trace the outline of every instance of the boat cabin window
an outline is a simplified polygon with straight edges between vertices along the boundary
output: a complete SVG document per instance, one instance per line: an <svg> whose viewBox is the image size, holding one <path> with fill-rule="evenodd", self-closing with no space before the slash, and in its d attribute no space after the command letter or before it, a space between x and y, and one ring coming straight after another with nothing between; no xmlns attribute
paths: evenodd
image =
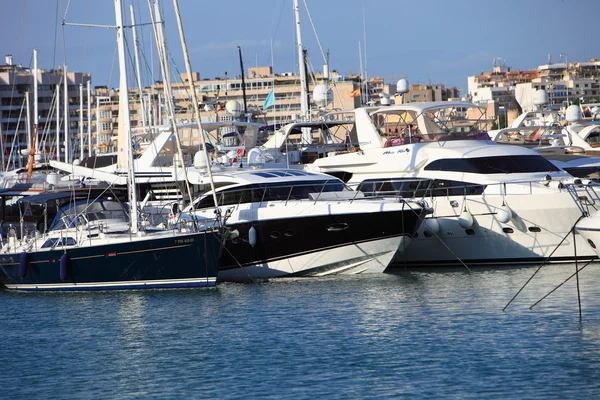
<svg viewBox="0 0 600 400"><path fill-rule="evenodd" d="M457 172L484 174L511 173L555 172L560 170L544 157L536 155L523 155L513 156L502 156L469 158L445 159L436 160L425 166L425 170Z"/></svg>
<svg viewBox="0 0 600 400"><path fill-rule="evenodd" d="M74 238L68 237L63 237L59 238L51 238L46 241L41 247L42 248L51 248L59 246L73 246L77 244L76 240Z"/></svg>
<svg viewBox="0 0 600 400"><path fill-rule="evenodd" d="M367 180L363 182L358 186L357 191L361 191L367 195L380 195L400 196L406 198L439 197L444 196L469 195L475 195L482 194L487 186L467 182L437 179L422 179L408 178L406 179L380 180Z"/></svg>
<svg viewBox="0 0 600 400"><path fill-rule="evenodd" d="M295 182L292 184L279 183L269 184L254 184L241 187L236 187L220 191L217 195L217 200L220 206L232 205L246 203L284 200L293 200L308 199L310 193L331 192L349 190L342 182L336 179L331 180ZM194 209L200 209L215 207L212 195L207 195L195 204Z"/></svg>

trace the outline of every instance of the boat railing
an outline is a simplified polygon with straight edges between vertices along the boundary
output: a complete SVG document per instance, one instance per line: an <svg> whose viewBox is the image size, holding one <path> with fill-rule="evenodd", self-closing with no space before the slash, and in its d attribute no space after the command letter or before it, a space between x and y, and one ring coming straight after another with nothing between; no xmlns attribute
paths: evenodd
<svg viewBox="0 0 600 400"><path fill-rule="evenodd" d="M481 184L430 178L407 178L372 180L366 180L359 184L353 185L353 189L363 193L366 197L373 196L395 197L407 199L420 199L440 197L462 197L476 195L484 196L489 195L526 195L533 194L536 188L554 188L559 192L565 190L566 185L560 181L551 186L552 179L547 176L541 179L504 182L481 183Z"/></svg>
<svg viewBox="0 0 600 400"><path fill-rule="evenodd" d="M577 205L583 216L590 216L600 208L600 184L595 182L584 183L577 178L574 182L564 185L565 188L571 196L575 203Z"/></svg>

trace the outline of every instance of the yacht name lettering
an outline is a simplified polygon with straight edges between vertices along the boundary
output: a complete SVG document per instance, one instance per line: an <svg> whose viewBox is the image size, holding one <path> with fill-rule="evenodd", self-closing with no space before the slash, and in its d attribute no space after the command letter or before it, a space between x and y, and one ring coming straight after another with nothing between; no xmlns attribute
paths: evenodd
<svg viewBox="0 0 600 400"><path fill-rule="evenodd" d="M181 244L192 243L194 242L194 238L188 238L186 239L178 239L174 240L174 243L177 244Z"/></svg>
<svg viewBox="0 0 600 400"><path fill-rule="evenodd" d="M408 149L399 149L395 151L387 150L383 152L383 155L391 155L399 153L408 152Z"/></svg>

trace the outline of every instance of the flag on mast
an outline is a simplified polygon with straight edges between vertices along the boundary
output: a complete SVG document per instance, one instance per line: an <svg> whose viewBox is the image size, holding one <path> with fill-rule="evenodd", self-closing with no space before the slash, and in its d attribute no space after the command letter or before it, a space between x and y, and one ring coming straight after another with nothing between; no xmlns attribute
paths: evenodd
<svg viewBox="0 0 600 400"><path fill-rule="evenodd" d="M350 97L359 97L360 95L360 88L357 88L350 93Z"/></svg>
<svg viewBox="0 0 600 400"><path fill-rule="evenodd" d="M266 98L264 103L263 106L263 110L268 108L274 105L274 89L272 89Z"/></svg>

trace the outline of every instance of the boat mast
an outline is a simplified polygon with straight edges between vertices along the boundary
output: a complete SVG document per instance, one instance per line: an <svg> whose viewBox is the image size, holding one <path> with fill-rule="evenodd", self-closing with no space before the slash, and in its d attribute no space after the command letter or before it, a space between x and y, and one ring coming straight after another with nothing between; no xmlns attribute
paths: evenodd
<svg viewBox="0 0 600 400"><path fill-rule="evenodd" d="M162 74L163 74L163 89L165 93L165 105L171 124L176 144L179 161L173 163L175 171L175 179L178 180L179 173L177 172L178 162L181 162L182 171L184 176L184 180L190 204L193 203L192 193L188 178L182 151L181 146L176 119L169 69L166 41L163 29L164 22L162 18L158 2L154 2L154 13L151 11L152 24L154 28L155 40L156 40ZM203 131L200 129L200 136L203 137ZM191 73L187 78L191 80Z"/></svg>
<svg viewBox="0 0 600 400"><path fill-rule="evenodd" d="M89 79L87 82L87 123L88 145L88 157L92 157L91 134L91 91L90 87L91 83Z"/></svg>
<svg viewBox="0 0 600 400"><path fill-rule="evenodd" d="M133 153L130 131L130 118L125 51L124 42L124 31L122 7L122 0L115 0L116 27L117 29L117 43L119 59L120 82L119 87L119 110L118 143L117 168L122 170L127 168L128 174L128 189L130 208L130 218L131 232L136 233L138 229L137 197L135 187L135 179Z"/></svg>
<svg viewBox="0 0 600 400"><path fill-rule="evenodd" d="M129 5L130 10L132 30L134 45L134 55L136 71L136 80L139 92L140 100L140 108L142 119L142 125L145 132L147 126L147 122L146 109L143 96L143 91L142 86L140 69L139 52L139 41L137 37L137 28L135 24L135 16L134 9L133 5Z"/></svg>
<svg viewBox="0 0 600 400"><path fill-rule="evenodd" d="M308 92L306 88L307 84L307 80L305 63L304 58L304 51L302 42L300 22L298 0L294 0L294 12L296 25L296 29L297 47L299 68L301 89L301 110L303 118L307 118L309 113L308 106Z"/></svg>
<svg viewBox="0 0 600 400"><path fill-rule="evenodd" d="M202 127L197 95L194 84L186 41L181 20L180 12L178 2L178 0L173 0L179 31L188 78L192 99L194 112L197 122L204 154L206 156L206 142ZM214 202L216 207L218 204L213 179L211 171L210 164L207 165L207 170ZM241 49L240 54L241 56Z"/></svg>
<svg viewBox="0 0 600 400"><path fill-rule="evenodd" d="M68 99L68 83L67 66L65 63L63 71L63 75L64 83L63 81L64 95L63 111L64 115L64 162L67 163L71 162L69 151L69 123L70 113Z"/></svg>
<svg viewBox="0 0 600 400"><path fill-rule="evenodd" d="M56 160L60 162L60 119L61 121L60 112L60 87L61 85L59 81L56 86L56 92L55 96L56 100L56 134L55 132L56 140Z"/></svg>
<svg viewBox="0 0 600 400"><path fill-rule="evenodd" d="M79 114L80 115L79 122L79 129L80 149L80 153L79 157L80 161L82 161L84 157L84 142L83 119L83 85L84 84L80 83L79 88L80 101Z"/></svg>
<svg viewBox="0 0 600 400"><path fill-rule="evenodd" d="M37 126L39 121L38 102L38 49L33 49L33 81L34 111L33 122L37 133ZM39 145L36 139L35 150L35 154L37 154Z"/></svg>
<svg viewBox="0 0 600 400"><path fill-rule="evenodd" d="M305 61L305 54L302 42L300 22L300 18L298 0L294 0L294 11L296 26L296 31L297 45L300 79L301 107L302 119L308 122L309 118L308 87L307 71ZM302 143L309 145L312 143L312 133L310 128L302 128Z"/></svg>

